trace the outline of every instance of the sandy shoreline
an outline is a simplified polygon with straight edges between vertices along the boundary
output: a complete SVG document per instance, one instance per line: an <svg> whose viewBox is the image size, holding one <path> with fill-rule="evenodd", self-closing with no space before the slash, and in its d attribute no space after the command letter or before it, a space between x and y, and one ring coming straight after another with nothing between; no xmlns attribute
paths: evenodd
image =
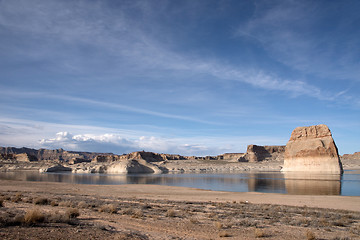
<svg viewBox="0 0 360 240"><path fill-rule="evenodd" d="M336 196L292 195L266 193L242 192L227 192L213 191L182 187L177 187L158 185L94 185L48 182L40 182L5 180L0 180L0 189L2 205L0 209L0 239L134 239L138 240L155 239L159 240L176 239L234 239L256 239L260 238L273 239L360 239L360 197ZM45 220L31 224L26 224L25 216L32 211L39 211ZM71 221L66 216L66 212L72 209L79 212L79 216Z"/></svg>
<svg viewBox="0 0 360 240"><path fill-rule="evenodd" d="M0 191L9 191L44 192L62 194L75 193L79 195L93 195L101 197L118 196L125 197L129 197L159 200L184 201L209 201L220 202L247 201L256 204L272 204L294 206L301 206L347 210L360 212L360 197L356 196L336 196L314 195L292 195L272 193L242 192L230 192L214 191L191 188L156 185L130 184L128 185L94 185L47 182L16 181L8 180L0 180Z"/></svg>

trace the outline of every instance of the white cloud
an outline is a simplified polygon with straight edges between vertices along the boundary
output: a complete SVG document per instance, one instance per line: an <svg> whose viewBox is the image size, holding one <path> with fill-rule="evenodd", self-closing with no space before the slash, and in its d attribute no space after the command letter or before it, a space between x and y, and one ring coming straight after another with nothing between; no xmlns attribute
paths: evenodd
<svg viewBox="0 0 360 240"><path fill-rule="evenodd" d="M98 152L110 152L118 154L126 153L143 150L161 153L167 153L202 156L207 155L216 155L228 152L245 152L247 144L269 145L274 144L285 144L288 139L282 138L262 136L214 137L200 135L188 137L176 137L163 135L164 128L159 132L148 132L145 130L130 130L111 128L98 127L86 125L70 125L50 123L10 118L0 118L0 146L7 146L41 148L46 148L53 149L62 148L68 150Z"/></svg>

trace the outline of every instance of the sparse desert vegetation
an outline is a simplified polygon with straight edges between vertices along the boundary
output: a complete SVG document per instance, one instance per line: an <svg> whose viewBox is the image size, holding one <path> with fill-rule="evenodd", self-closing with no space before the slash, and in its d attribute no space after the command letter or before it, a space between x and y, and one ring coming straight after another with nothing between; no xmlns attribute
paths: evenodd
<svg viewBox="0 0 360 240"><path fill-rule="evenodd" d="M83 232L91 228L95 235L115 239L166 239L174 237L181 238L185 236L192 236L189 238L208 239L224 238L231 239L280 239L284 238L293 239L306 239L310 240L319 239L360 239L360 212L316 208L261 204L254 204L242 201L222 202L215 202L205 201L201 202L140 199L125 197L99 197L70 194L58 194L19 192L2 192L0 214L0 238L5 239L15 238L13 228L29 237L42 229L53 229L60 226L64 229L81 229L82 238L87 235ZM77 234L67 236L71 239L79 238ZM162 233L163 229L172 233L166 236ZM56 201L60 204L51 204ZM33 198L32 202L26 201Z"/></svg>

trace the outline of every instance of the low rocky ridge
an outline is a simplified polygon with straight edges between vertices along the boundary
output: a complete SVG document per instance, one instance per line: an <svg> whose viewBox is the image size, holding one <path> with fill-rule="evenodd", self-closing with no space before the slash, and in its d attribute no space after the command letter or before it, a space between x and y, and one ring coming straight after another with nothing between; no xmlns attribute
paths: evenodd
<svg viewBox="0 0 360 240"><path fill-rule="evenodd" d="M341 160L360 160L360 152L356 152L353 154L345 154L341 156Z"/></svg>
<svg viewBox="0 0 360 240"><path fill-rule="evenodd" d="M82 162L89 162L95 157L99 155L113 155L110 153L103 153L83 152L67 151L63 149L57 149L53 150L45 149L34 149L28 148L22 147L24 148L6 147L0 147L0 154L1 159L12 160L17 160L22 159L20 160L24 162L41 161L54 161L75 163Z"/></svg>
<svg viewBox="0 0 360 240"><path fill-rule="evenodd" d="M72 152L61 149L54 150L6 147L0 147L0 162L2 171L25 170L39 170L40 172L71 171L77 173L156 173L179 172L227 172L250 171L250 170L259 171L280 170L281 156L283 151L277 152L278 146L259 146L253 145L251 154L257 155L257 160L251 159L251 161L243 158L246 154L242 153L227 153L216 156L206 156L202 157L192 156L183 156L176 154L163 154L141 151L120 155L108 153ZM255 164L259 161L263 161L265 164ZM250 164L242 164L243 161ZM247 152L247 156L251 153Z"/></svg>
<svg viewBox="0 0 360 240"><path fill-rule="evenodd" d="M331 132L327 125L320 125L305 127L298 127L294 129L288 142L285 149L284 164L283 171L295 171L325 173L331 173L338 174L343 172L341 161L338 154L338 150L332 137Z"/></svg>

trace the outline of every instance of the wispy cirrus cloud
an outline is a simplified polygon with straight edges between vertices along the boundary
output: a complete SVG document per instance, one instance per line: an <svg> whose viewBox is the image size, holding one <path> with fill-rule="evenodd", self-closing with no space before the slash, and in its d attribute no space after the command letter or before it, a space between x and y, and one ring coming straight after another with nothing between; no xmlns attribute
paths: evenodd
<svg viewBox="0 0 360 240"><path fill-rule="evenodd" d="M83 104L88 106L105 108L122 111L137 113L145 115L154 116L164 118L181 120L185 121L201 123L206 124L220 124L215 122L207 120L199 119L194 117L182 115L178 115L156 111L151 110L122 104L96 100L92 99L73 96L64 95L50 94L46 92L37 92L13 90L8 89L4 90L0 90L3 97L6 96L13 98L13 97L31 99L41 99L43 102L47 99L54 99L68 102L72 104ZM56 114L56 112L52 110L51 114Z"/></svg>
<svg viewBox="0 0 360 240"><path fill-rule="evenodd" d="M105 3L42 1L37 2L38 8L26 7L30 3L26 1L20 1L16 6L5 1L1 3L0 25L17 33L28 36L35 35L45 43L41 47L33 43L28 52L17 49L19 54L34 54L34 58L49 58L57 55L57 65L69 72L88 75L101 70L102 75L105 67L108 71L105 73L115 76L120 72L122 76L144 75L148 78L157 77L157 72L167 70L194 83L200 75L213 77L214 81L233 81L245 83L260 89L284 92L294 96L306 95L322 100L333 100L337 93L328 92L319 87L304 80L280 77L270 71L257 68L247 68L240 66L232 66L217 59L204 59L200 56L192 54L187 55L171 49L171 44L167 45L162 41L147 32L148 27L157 28L155 14L159 11L167 11L166 7L161 9L154 5L137 2L132 4L123 3L124 7L112 12ZM300 67L306 65L305 69L312 67L309 60L316 56L305 55L311 52L314 44L289 30L290 23L303 17L304 7L299 12L295 12L297 4L281 4L267 11L263 11L260 6L258 15L248 23L242 31L260 39L264 39L265 45L281 61L294 67ZM129 9L137 12L145 19L140 26L134 16L127 13ZM320 54L321 59L320 64L324 62L327 57ZM81 51L82 47L89 48L89 52ZM173 78L166 81L179 81ZM19 14L24 17L18 19ZM52 44L54 38L58 40Z"/></svg>
<svg viewBox="0 0 360 240"><path fill-rule="evenodd" d="M360 35L360 29L354 25L355 9L359 9L360 5L357 1L349 1L340 8L338 7L336 2L328 3L325 8L320 2L308 1L284 1L280 0L271 2L263 1L257 1L256 10L252 18L240 26L237 31L238 36L243 37L250 37L258 42L269 54L272 57L284 64L294 69L299 70L304 73L313 74L320 77L334 79L346 79L355 81L359 81L360 67L357 57L360 53L357 47L357 42Z"/></svg>

